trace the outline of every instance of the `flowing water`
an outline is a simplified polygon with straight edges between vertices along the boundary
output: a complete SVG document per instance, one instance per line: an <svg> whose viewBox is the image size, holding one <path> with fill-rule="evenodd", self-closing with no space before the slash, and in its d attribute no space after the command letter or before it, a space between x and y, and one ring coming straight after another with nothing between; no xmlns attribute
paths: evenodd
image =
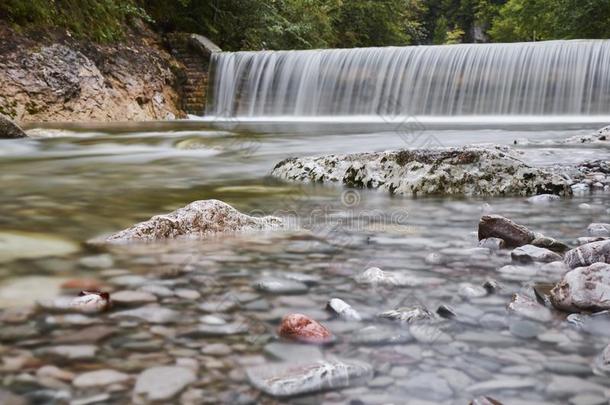
<svg viewBox="0 0 610 405"><path fill-rule="evenodd" d="M326 117L350 117L359 116L374 120L378 117L499 116L605 116L607 121L610 98L610 40L575 40L509 44L476 44L293 51L215 53L212 63L213 84L208 105L208 115L218 117Z"/></svg>
<svg viewBox="0 0 610 405"><path fill-rule="evenodd" d="M582 331L557 314L544 323L508 317L505 307L514 291L531 294L531 282L555 280L557 276L536 266L503 267L511 262L508 253L477 250L476 225L483 212L495 212L573 245L590 222L610 222L610 194L604 192L562 199L552 206L530 205L522 198L395 198L380 192L330 186L285 184L267 177L275 163L289 156L378 150L434 144L447 146L483 142L510 144L517 138L552 139L587 133L591 130L469 130L333 134L315 133L241 133L207 129L197 122L35 131L38 138L0 142L0 308L14 308L0 313L0 403L3 389L24 395L34 403L68 403L85 398L111 404L132 403L133 380L122 380L105 387L99 380L86 387L39 368L51 364L76 375L99 369L113 369L135 377L147 368L178 363L197 371L196 380L181 395L183 403L424 403L465 404L479 394L491 395L507 404L580 403L607 400L610 382L592 371L594 359L607 343L607 330ZM247 213L282 215L296 225L290 231L246 237L217 238L197 243L175 243L110 249L85 245L88 239L121 229L156 214L168 212L196 199L218 198ZM285 358L295 362L319 357L361 360L374 368L374 379L346 388L281 401L262 394L248 383L244 369L254 365L272 365ZM95 279L89 283L113 290L146 290L157 303L133 302L134 309L150 304L177 311L175 316L154 320L116 317L129 306L119 306L100 316L63 315L44 310L19 312L15 310L61 294L75 294L59 287L74 279ZM303 312L326 324L337 337L335 344L321 348L294 344L279 344L275 331L281 316L291 312ZM434 311L440 304L450 304L461 314L458 321L440 320L406 338L407 326L376 318L377 313L415 304L423 305ZM543 146L519 148L525 160L542 166L608 156L607 148ZM355 277L370 266L411 274L420 279L441 278L441 283L424 284L416 288L383 288L357 284ZM254 288L262 276L291 277L306 280L306 291L272 294ZM333 320L323 308L332 297L344 299L364 316L363 323ZM491 277L503 285L499 293L477 298L460 296L461 283L479 285ZM356 338L364 327L373 325L401 338L401 342L364 344Z"/></svg>

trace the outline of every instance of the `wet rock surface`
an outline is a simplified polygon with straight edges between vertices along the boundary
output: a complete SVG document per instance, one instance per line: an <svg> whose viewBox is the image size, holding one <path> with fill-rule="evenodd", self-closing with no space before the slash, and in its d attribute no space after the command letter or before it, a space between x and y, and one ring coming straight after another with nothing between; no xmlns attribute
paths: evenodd
<svg viewBox="0 0 610 405"><path fill-rule="evenodd" d="M334 314L340 318L347 321L361 321L362 317L356 310L344 301L338 298L332 298L327 304L327 310Z"/></svg>
<svg viewBox="0 0 610 405"><path fill-rule="evenodd" d="M514 263L509 250L477 245L477 223L482 213L493 212L576 246L591 223L608 223L606 194L560 200L549 207L529 203L523 198L476 201L433 199L382 199L384 212L397 212L409 205L408 220L398 224L379 226L387 218L377 215L379 193L363 191L359 207L346 209L334 194L306 198L303 218L320 204L336 204L333 218L358 220L323 229L330 218L315 218L310 232L273 232L159 244L131 244L127 250L113 246L77 249L48 257L13 255L2 265L15 273L0 281L0 292L8 285L41 297L40 306L29 297L1 295L9 302L30 302L0 310L0 378L4 392L32 403L147 403L158 397L157 403L360 403L464 404L490 396L506 404L584 403L607 400L608 383L603 353L610 336L610 317L605 311L570 313L550 307L548 286L555 286L569 269L563 261ZM322 325L334 338L330 345L306 344L278 337L277 328L286 314L303 314ZM80 289L100 288L119 298L107 311L87 313L69 308ZM299 290L261 288L259 282L270 278L299 283ZM171 368L171 378L162 373L143 378L148 369ZM426 308L433 316L416 316L410 324L411 313L424 313ZM359 319L342 304L358 312ZM376 212L370 218L360 212ZM513 293L520 297L511 303Z"/></svg>
<svg viewBox="0 0 610 405"><path fill-rule="evenodd" d="M590 265L594 263L610 263L610 240L603 240L585 244L578 247L567 252L564 259L565 263L571 268L573 268Z"/></svg>
<svg viewBox="0 0 610 405"><path fill-rule="evenodd" d="M560 309L568 311L598 311L610 309L610 264L601 263L597 263L586 267L580 267L567 272L562 279L551 292L551 300L554 306Z"/></svg>
<svg viewBox="0 0 610 405"><path fill-rule="evenodd" d="M502 239L507 247L519 247L531 243L535 238L535 234L524 226L520 225L509 219L498 215L486 215L481 217L478 229L478 236L480 241L489 238L497 238Z"/></svg>
<svg viewBox="0 0 610 405"><path fill-rule="evenodd" d="M178 105L178 96L172 85L177 79L171 56L163 50L158 38L144 28L138 41L124 44L104 45L79 43L68 36L55 42L38 37L35 42L20 34L3 27L2 35L10 46L0 54L0 88L4 89L0 102L0 110L21 122L115 121L165 119L173 119L181 114Z"/></svg>
<svg viewBox="0 0 610 405"><path fill-rule="evenodd" d="M333 155L311 158L291 158L278 163L272 171L273 176L288 180L319 182L340 182L348 186L357 187L377 188L401 195L425 195L430 194L475 196L480 195L528 195L545 192L558 193L569 193L569 187L558 175L526 165L508 149L501 147L465 147L457 148L407 150L346 155Z"/></svg>
<svg viewBox="0 0 610 405"><path fill-rule="evenodd" d="M132 227L112 235L104 240L109 243L144 242L176 238L203 238L222 233L233 233L276 229L282 227L282 220L276 217L252 217L241 213L227 204L217 200L201 200L192 203L169 214L156 216L147 221L137 224Z"/></svg>
<svg viewBox="0 0 610 405"><path fill-rule="evenodd" d="M27 136L23 130L7 117L0 113L0 139L10 139L23 138Z"/></svg>

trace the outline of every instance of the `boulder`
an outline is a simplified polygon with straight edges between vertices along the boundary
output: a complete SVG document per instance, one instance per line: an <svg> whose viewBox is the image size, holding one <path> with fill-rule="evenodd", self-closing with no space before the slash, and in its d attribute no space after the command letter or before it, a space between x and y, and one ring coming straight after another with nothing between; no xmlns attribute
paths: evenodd
<svg viewBox="0 0 610 405"><path fill-rule="evenodd" d="M516 223L509 219L498 215L483 215L480 220L478 230L478 236L479 240L490 238L498 238L502 239L507 247L517 247L529 244L535 239L536 235L524 226L516 224Z"/></svg>
<svg viewBox="0 0 610 405"><path fill-rule="evenodd" d="M610 224L606 223L593 223L588 226L587 231L589 236L594 237L610 237Z"/></svg>
<svg viewBox="0 0 610 405"><path fill-rule="evenodd" d="M610 309L610 265L605 263L596 263L586 267L580 267L567 272L562 279L551 291L550 299L552 303L556 308L570 312L589 311L597 311Z"/></svg>
<svg viewBox="0 0 610 405"><path fill-rule="evenodd" d="M543 248L537 247L533 245L528 244L514 249L511 253L511 257L515 262L524 263L540 262L547 263L557 261L563 259L560 255L550 250Z"/></svg>
<svg viewBox="0 0 610 405"><path fill-rule="evenodd" d="M286 180L316 182L339 182L352 187L380 188L394 194L407 195L461 195L474 196L515 195L528 195L545 193L560 194L567 194L571 192L565 180L558 174L549 172L543 169L531 167L520 160L505 147L469 147L404 150L343 155L330 155L318 157L290 158L278 163L272 171L272 175Z"/></svg>
<svg viewBox="0 0 610 405"><path fill-rule="evenodd" d="M283 338L304 343L323 344L332 342L334 338L331 332L324 326L306 315L300 314L290 314L285 316L284 316L278 329L278 335Z"/></svg>
<svg viewBox="0 0 610 405"><path fill-rule="evenodd" d="M237 233L259 231L279 228L283 226L283 221L279 218L270 216L262 217L254 217L243 214L224 202L217 200L201 200L190 203L186 206L166 215L159 215L110 236L103 241L110 243L149 242L160 240L178 238L203 238L223 233Z"/></svg>
<svg viewBox="0 0 610 405"><path fill-rule="evenodd" d="M579 267L588 266L594 263L600 262L603 263L610 263L610 240L604 240L585 244L574 249L570 250L565 254L564 261L569 267L573 269Z"/></svg>
<svg viewBox="0 0 610 405"><path fill-rule="evenodd" d="M332 359L298 363L290 362L275 364L266 364L249 368L246 371L249 380L252 385L269 395L276 397L287 397L323 391L331 389L338 389L361 384L371 378L373 374L373 368L365 363L355 360L348 360Z"/></svg>
<svg viewBox="0 0 610 405"><path fill-rule="evenodd" d="M0 113L0 139L10 139L23 138L27 137L24 131L7 117Z"/></svg>

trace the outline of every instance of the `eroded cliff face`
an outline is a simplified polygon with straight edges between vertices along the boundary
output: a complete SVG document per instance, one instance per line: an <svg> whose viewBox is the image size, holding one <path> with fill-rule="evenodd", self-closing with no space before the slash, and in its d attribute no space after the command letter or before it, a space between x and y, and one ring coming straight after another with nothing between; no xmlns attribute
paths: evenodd
<svg viewBox="0 0 610 405"><path fill-rule="evenodd" d="M180 65L160 46L160 40L151 32L144 28L132 35L122 44L108 45L87 44L76 41L65 35L35 39L31 36L26 37L5 28L0 30L0 111L21 123L36 122L158 120L184 116L179 107L178 96L174 88L177 81L176 72L180 72Z"/></svg>

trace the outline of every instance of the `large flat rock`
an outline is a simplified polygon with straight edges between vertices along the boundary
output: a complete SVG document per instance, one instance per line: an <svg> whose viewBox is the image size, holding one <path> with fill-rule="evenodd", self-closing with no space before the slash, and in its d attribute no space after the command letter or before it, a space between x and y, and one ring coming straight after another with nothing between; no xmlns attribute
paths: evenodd
<svg viewBox="0 0 610 405"><path fill-rule="evenodd" d="M554 194L569 194L570 190L565 181L558 175L540 168L530 166L523 162L506 147L491 146L489 147L470 147L406 150L340 155L330 155L318 157L290 158L278 163L272 171L273 176L288 180L310 182L335 182L354 187L377 188L401 195L458 195L477 196Z"/></svg>
<svg viewBox="0 0 610 405"><path fill-rule="evenodd" d="M260 231L281 228L284 222L279 218L270 216L262 217L255 217L243 214L224 202L217 200L201 200L190 203L186 206L168 214L155 216L148 220L137 224L129 228L107 237L103 242L114 243L137 242L151 242L159 240L181 238L189 238L193 239L209 237L214 235L228 233L226 234Z"/></svg>

